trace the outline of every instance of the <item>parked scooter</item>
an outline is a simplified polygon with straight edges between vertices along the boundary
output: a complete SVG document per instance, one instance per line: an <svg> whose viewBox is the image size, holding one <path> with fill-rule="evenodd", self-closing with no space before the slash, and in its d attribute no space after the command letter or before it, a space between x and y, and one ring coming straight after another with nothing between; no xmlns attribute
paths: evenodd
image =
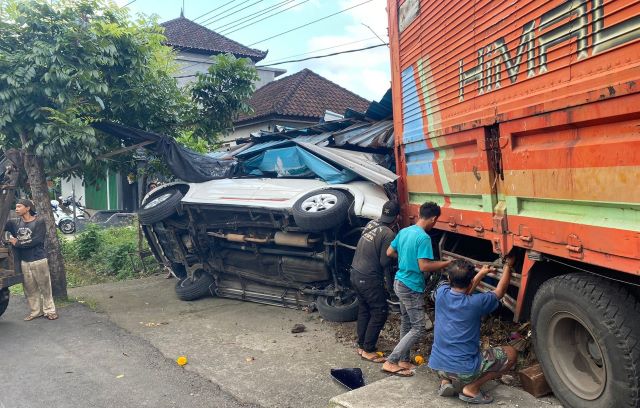
<svg viewBox="0 0 640 408"><path fill-rule="evenodd" d="M75 232L76 226L72 216L65 213L62 209L58 200L51 200L50 202L51 204L55 222L57 227L65 234L71 234Z"/></svg>
<svg viewBox="0 0 640 408"><path fill-rule="evenodd" d="M74 210L77 218L88 218L90 217L84 206L81 203L82 196L76 199L74 204L73 196L70 195L65 198L59 196L60 204L62 209L65 213L73 215Z"/></svg>

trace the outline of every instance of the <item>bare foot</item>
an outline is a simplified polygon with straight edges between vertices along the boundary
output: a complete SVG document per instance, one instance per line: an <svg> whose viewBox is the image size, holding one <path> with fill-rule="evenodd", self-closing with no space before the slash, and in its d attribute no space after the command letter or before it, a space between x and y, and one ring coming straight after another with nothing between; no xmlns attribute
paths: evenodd
<svg viewBox="0 0 640 408"><path fill-rule="evenodd" d="M371 353L363 351L361 355L362 358L369 361L376 363L383 363L386 361L386 357L378 356L378 354L374 352Z"/></svg>
<svg viewBox="0 0 640 408"><path fill-rule="evenodd" d="M388 361L386 361L383 365L382 370L383 372L394 375L404 377L410 377L414 375L413 371L402 367L397 364L392 363Z"/></svg>
<svg viewBox="0 0 640 408"><path fill-rule="evenodd" d="M402 368L412 370L416 368L417 366L410 363L410 362L401 361L397 364Z"/></svg>

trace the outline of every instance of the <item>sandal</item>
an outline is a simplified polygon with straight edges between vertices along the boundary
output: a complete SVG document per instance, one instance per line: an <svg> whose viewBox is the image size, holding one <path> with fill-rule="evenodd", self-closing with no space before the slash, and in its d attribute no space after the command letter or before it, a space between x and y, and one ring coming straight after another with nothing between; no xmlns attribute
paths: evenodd
<svg viewBox="0 0 640 408"><path fill-rule="evenodd" d="M409 370L393 364L395 367L391 369L388 369L383 366L383 367L381 371L387 374L393 375L401 377L412 377L415 373L411 370Z"/></svg>
<svg viewBox="0 0 640 408"><path fill-rule="evenodd" d="M55 320L59 318L59 317L56 312L49 314L45 315L45 317L49 320Z"/></svg>
<svg viewBox="0 0 640 408"><path fill-rule="evenodd" d="M397 364L404 369L411 370L413 370L417 368L417 366L409 362L403 361L401 361Z"/></svg>
<svg viewBox="0 0 640 408"><path fill-rule="evenodd" d="M34 316L30 315L27 315L24 319L24 321L30 321L43 316L44 315L38 315Z"/></svg>
<svg viewBox="0 0 640 408"><path fill-rule="evenodd" d="M363 360L365 360L376 363L382 363L386 362L386 358L382 356L379 356L374 353L372 357L368 357L364 355L369 353L363 351L360 355Z"/></svg>
<svg viewBox="0 0 640 408"><path fill-rule="evenodd" d="M489 395L482 391L481 390L478 394L472 397L468 396L463 393L459 393L459 399L467 403L474 404L488 404L492 403L494 399Z"/></svg>
<svg viewBox="0 0 640 408"><path fill-rule="evenodd" d="M443 385L442 383L438 391L438 395L444 397L452 397L458 394L456 391L454 386L450 383L444 383Z"/></svg>

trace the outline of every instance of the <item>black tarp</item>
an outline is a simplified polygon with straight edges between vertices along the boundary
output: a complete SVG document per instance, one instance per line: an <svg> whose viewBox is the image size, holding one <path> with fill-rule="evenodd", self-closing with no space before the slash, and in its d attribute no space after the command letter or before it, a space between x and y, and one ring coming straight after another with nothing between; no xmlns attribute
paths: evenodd
<svg viewBox="0 0 640 408"><path fill-rule="evenodd" d="M196 183L211 180L231 177L235 174L237 167L237 161L233 159L227 160L220 160L195 152L180 145L171 137L130 127L115 123L103 121L95 123L92 127L124 141L126 145L134 145L149 142L153 142L143 147L152 151L163 159L174 175L183 181Z"/></svg>

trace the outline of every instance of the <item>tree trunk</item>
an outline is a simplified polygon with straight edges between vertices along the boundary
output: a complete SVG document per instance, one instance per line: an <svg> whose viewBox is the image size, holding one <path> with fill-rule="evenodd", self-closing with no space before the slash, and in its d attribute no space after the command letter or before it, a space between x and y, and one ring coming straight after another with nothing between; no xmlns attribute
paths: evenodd
<svg viewBox="0 0 640 408"><path fill-rule="evenodd" d="M56 233L57 227L56 227L49 196L44 167L44 163L42 158L30 153L25 152L24 159L24 164L31 190L34 203L39 217L44 219L46 226L46 245L47 255L51 276L53 296L57 298L67 298L67 290L66 275L62 256L60 243Z"/></svg>

